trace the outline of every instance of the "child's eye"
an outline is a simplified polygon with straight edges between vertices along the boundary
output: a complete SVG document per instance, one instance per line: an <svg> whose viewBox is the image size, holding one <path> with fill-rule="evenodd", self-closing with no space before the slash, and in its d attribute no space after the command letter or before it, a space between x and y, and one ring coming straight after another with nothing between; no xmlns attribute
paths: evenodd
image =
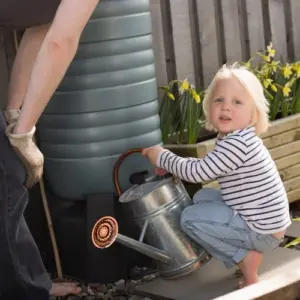
<svg viewBox="0 0 300 300"><path fill-rule="evenodd" d="M223 101L223 99L221 98L216 98L215 101L217 103L219 103Z"/></svg>
<svg viewBox="0 0 300 300"><path fill-rule="evenodd" d="M234 100L233 103L236 104L241 104L243 103L239 100Z"/></svg>

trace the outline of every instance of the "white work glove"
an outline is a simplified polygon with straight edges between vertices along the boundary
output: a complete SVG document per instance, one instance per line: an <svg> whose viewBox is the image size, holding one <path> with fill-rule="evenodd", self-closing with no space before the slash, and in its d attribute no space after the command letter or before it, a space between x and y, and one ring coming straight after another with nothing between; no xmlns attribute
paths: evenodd
<svg viewBox="0 0 300 300"><path fill-rule="evenodd" d="M18 119L20 114L20 110L18 109L8 109L3 112L6 122L9 124L15 123Z"/></svg>
<svg viewBox="0 0 300 300"><path fill-rule="evenodd" d="M8 125L6 130L6 134L9 139L10 143L17 154L21 160L25 167L27 172L27 176L25 184L26 187L29 188L36 184L42 176L43 172L44 156L33 141L33 136L35 132L36 128L34 127L30 132L22 134L17 134L13 133L14 128L17 123L12 123Z"/></svg>

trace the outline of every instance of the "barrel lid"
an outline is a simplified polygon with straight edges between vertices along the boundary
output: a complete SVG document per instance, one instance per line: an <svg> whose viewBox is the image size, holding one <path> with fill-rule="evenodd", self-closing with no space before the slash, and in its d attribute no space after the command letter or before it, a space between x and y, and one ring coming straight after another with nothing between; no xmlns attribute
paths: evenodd
<svg viewBox="0 0 300 300"><path fill-rule="evenodd" d="M171 179L170 177L167 178L162 176L160 179L156 178L159 176L155 176L149 181L145 183L139 185L135 184L121 195L119 199L119 202L124 203L126 203L139 199L148 194L159 188Z"/></svg>

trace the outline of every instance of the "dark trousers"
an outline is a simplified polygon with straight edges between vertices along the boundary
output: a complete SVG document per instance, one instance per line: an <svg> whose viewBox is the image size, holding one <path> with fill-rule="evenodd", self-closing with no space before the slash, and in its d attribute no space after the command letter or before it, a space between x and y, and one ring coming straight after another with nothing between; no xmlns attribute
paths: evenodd
<svg viewBox="0 0 300 300"><path fill-rule="evenodd" d="M28 194L27 190L23 185L26 173L19 159L11 147L9 142L5 134L6 123L0 111L0 300L49 300L49 290L51 287L51 281L44 267L39 251L26 223L23 214L28 201Z"/></svg>

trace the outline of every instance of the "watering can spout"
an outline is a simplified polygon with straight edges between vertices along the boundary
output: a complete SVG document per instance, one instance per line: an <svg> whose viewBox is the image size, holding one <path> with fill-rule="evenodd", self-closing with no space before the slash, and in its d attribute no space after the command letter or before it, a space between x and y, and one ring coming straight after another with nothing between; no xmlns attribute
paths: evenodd
<svg viewBox="0 0 300 300"><path fill-rule="evenodd" d="M172 264L173 261L171 257L164 251L143 243L141 242L118 233L118 224L116 220L112 217L103 217L97 221L92 231L92 239L93 243L96 247L101 249L109 247L116 241L123 245L135 250L147 256L166 264Z"/></svg>

